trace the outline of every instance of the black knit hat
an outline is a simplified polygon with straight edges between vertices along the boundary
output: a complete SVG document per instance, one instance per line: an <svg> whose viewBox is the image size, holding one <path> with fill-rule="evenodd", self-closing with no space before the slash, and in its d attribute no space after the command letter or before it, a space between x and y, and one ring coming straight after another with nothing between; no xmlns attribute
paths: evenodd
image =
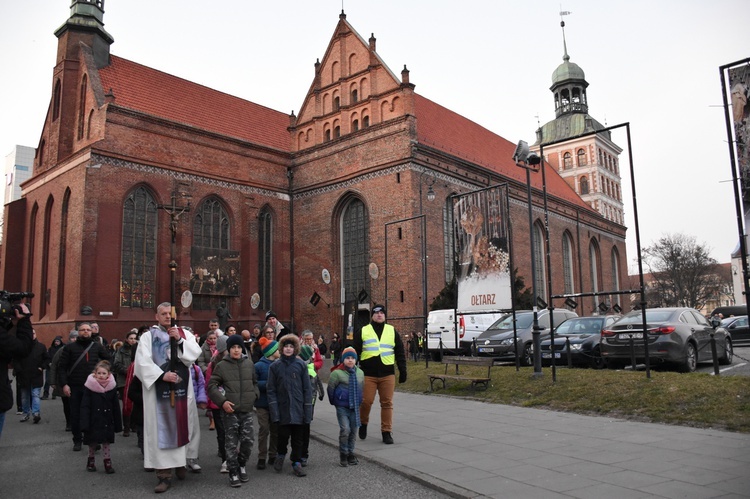
<svg viewBox="0 0 750 499"><path fill-rule="evenodd" d="M265 320L267 321L272 317L277 318L277 316L273 311L269 310L265 315Z"/></svg>
<svg viewBox="0 0 750 499"><path fill-rule="evenodd" d="M382 305L377 304L375 305L374 305L371 311L371 315L373 315L377 312L383 312L383 314L387 316L386 310L384 306Z"/></svg>
<svg viewBox="0 0 750 499"><path fill-rule="evenodd" d="M245 352L245 348L243 339L241 335L235 335L231 335L227 338L226 342L227 350L231 350L232 346L236 345L241 347L243 352Z"/></svg>

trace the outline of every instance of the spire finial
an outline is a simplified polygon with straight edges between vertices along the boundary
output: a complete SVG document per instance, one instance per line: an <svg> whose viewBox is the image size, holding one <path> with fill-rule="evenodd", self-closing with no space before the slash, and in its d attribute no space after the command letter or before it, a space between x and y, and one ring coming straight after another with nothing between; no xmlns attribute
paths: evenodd
<svg viewBox="0 0 750 499"><path fill-rule="evenodd" d="M570 58L567 52L567 47L566 43L564 27L565 27L565 23L563 19L563 16L569 15L573 13L569 11L562 11L561 9L560 14L561 20L560 24L562 32L564 48L564 52L563 59L566 62L568 62Z"/></svg>

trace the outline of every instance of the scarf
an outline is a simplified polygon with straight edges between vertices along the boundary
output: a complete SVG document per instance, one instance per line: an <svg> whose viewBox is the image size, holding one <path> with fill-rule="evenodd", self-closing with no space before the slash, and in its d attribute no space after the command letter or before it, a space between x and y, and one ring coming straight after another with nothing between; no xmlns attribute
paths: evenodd
<svg viewBox="0 0 750 499"><path fill-rule="evenodd" d="M356 366L351 369L346 369L349 374L349 387L348 391L349 401L349 409L353 409L355 413L355 423L356 427L361 426L359 406L359 388L357 378L357 371Z"/></svg>
<svg viewBox="0 0 750 499"><path fill-rule="evenodd" d="M160 380L155 383L158 444L159 449L169 449L181 447L189 443L188 418L188 412L187 407L190 376L187 366L176 359L174 370L179 376L181 380L177 383L170 383ZM170 339L168 333L159 326L153 326L150 330L152 338L152 356L153 362L166 372L170 370ZM172 392L174 392L174 408L171 403ZM184 339L184 332L180 329L180 334Z"/></svg>

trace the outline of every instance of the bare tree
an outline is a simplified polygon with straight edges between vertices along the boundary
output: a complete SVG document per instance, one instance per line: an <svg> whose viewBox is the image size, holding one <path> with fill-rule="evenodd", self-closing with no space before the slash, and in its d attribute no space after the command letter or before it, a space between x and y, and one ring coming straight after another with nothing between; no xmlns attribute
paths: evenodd
<svg viewBox="0 0 750 499"><path fill-rule="evenodd" d="M652 279L647 299L649 305L674 306L682 306L701 309L708 300L720 294L726 279L719 264L709 253L710 249L704 244L698 244L695 237L680 233L666 235L643 250L644 260L652 275Z"/></svg>

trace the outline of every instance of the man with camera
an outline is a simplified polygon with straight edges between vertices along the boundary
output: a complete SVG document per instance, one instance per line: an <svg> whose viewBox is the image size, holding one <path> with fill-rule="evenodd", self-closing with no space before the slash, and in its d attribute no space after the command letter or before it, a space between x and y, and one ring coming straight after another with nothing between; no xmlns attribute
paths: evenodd
<svg viewBox="0 0 750 499"><path fill-rule="evenodd" d="M78 336L75 342L67 343L62 351L57 372L57 384L63 387L63 396L70 397L70 408L71 426L73 434L74 451L81 451L83 437L80 422L80 412L84 389L84 384L100 360L112 361L106 348L99 341L93 341L91 324L83 321L78 327Z"/></svg>
<svg viewBox="0 0 750 499"><path fill-rule="evenodd" d="M34 344L33 337L33 331L30 319L31 314L26 304L22 304L12 307L3 305L0 320L0 437L4 426L5 414L13 405L14 399L8 378L8 371L7 366L11 361L24 358L29 355ZM15 327L15 335L10 334L14 326L11 319L14 315L17 320Z"/></svg>

